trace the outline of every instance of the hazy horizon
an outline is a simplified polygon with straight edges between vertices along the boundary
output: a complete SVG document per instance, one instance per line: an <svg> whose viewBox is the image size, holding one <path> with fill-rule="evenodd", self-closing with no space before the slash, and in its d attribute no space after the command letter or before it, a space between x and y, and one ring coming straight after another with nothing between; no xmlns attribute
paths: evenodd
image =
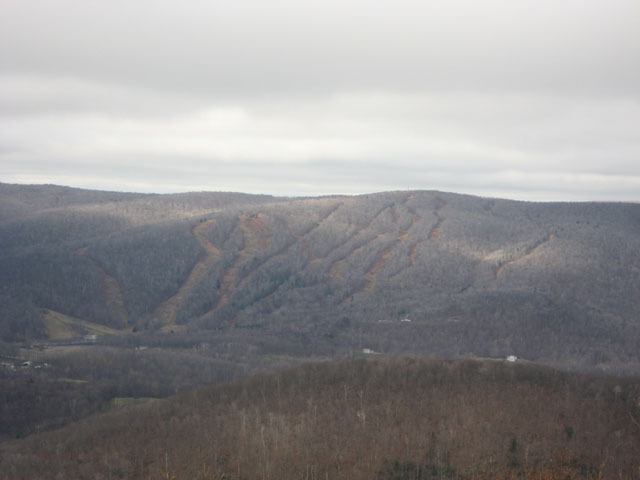
<svg viewBox="0 0 640 480"><path fill-rule="evenodd" d="M196 190L192 189L161 192L152 190L146 191L112 188L114 189L102 189L89 187L48 183L20 183L4 182L0 181L0 184L29 187L30 186L50 186L67 188L128 194L168 195L175 194L202 193L227 193L255 195L264 195L287 199L304 198L338 197L375 195L377 194L399 192L435 192L474 196L482 198L523 202L542 203L629 203L633 204L640 203L640 201L628 200L595 200L589 199L579 200L543 200L490 195L474 194L461 191L453 191L434 188L416 189L405 189L366 191L355 193L332 193L302 194L298 195L292 194L284 194L261 192L250 192L234 190Z"/></svg>

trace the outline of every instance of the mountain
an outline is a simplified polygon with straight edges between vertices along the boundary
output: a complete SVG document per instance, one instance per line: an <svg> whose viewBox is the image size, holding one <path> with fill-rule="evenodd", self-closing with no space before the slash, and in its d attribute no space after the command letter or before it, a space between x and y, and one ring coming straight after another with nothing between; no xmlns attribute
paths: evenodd
<svg viewBox="0 0 640 480"><path fill-rule="evenodd" d="M640 465L640 386L636 381L565 373L537 366L494 361L430 361L405 358L321 362L190 391L164 400L139 400L137 404L96 415L61 429L0 445L0 479L55 478L154 478L235 480L254 478L277 479L349 479L412 480L490 478L499 479L637 479Z"/></svg>
<svg viewBox="0 0 640 480"><path fill-rule="evenodd" d="M436 357L504 357L508 355L570 369L630 373L640 373L640 205L619 203L528 203L431 191L410 191L313 198L283 198L230 193L134 194L89 191L49 185L29 186L0 184L0 339L6 342L59 341L91 332L112 343L138 338L179 338L187 342L245 345L261 354L336 356L364 350L388 354L409 353Z"/></svg>

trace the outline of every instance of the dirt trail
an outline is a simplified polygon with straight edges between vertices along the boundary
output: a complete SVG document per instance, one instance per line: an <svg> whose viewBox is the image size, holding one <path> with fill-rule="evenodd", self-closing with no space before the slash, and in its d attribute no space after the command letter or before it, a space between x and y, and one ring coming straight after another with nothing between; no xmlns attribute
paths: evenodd
<svg viewBox="0 0 640 480"><path fill-rule="evenodd" d="M198 224L192 228L192 232L200 244L205 250L208 254L215 257L221 254L221 251L214 245L209 241L205 234L207 229L209 225L215 223L215 219L211 219L204 222Z"/></svg>
<svg viewBox="0 0 640 480"><path fill-rule="evenodd" d="M421 218L419 215L412 211L410 211L411 217L411 222L409 226L405 229L400 230L398 235L398 239L399 241L408 239L409 233L409 232L414 226Z"/></svg>
<svg viewBox="0 0 640 480"><path fill-rule="evenodd" d="M428 236L429 241L430 240L435 240L439 238L440 232L441 227L444 221L445 220L441 218L440 217L434 226L431 230Z"/></svg>
<svg viewBox="0 0 640 480"><path fill-rule="evenodd" d="M446 206L446 202L439 201L438 199L438 203L436 207L433 212L437 219L436 223L429 233L428 238L430 240L436 240L439 238L440 232L442 225L446 219L440 215L440 211Z"/></svg>
<svg viewBox="0 0 640 480"><path fill-rule="evenodd" d="M313 224L305 231L297 235L291 231L287 225L287 229L295 238L304 238L312 232L318 228L334 214L337 210L345 204L343 202L338 203L329 210L324 217L320 218L317 222Z"/></svg>
<svg viewBox="0 0 640 480"><path fill-rule="evenodd" d="M287 225L286 228L288 232L292 235L301 246L307 257L307 266L311 263L318 261L312 248L305 237L318 228L334 214L338 209L344 205L342 201L328 211L325 216L312 225L305 231L299 234L294 233ZM292 244L280 252L276 255L283 255L294 244Z"/></svg>
<svg viewBox="0 0 640 480"><path fill-rule="evenodd" d="M408 240L410 231L422 217L417 214L414 210L410 208L409 212L411 215L411 222L409 226L405 229L399 231L397 242ZM418 242L415 242L411 247L409 251L409 257L411 266L415 265L416 250ZM401 272L398 272L393 275L394 276L398 275Z"/></svg>
<svg viewBox="0 0 640 480"><path fill-rule="evenodd" d="M334 262L332 266L330 267L329 272L329 276L331 280L339 280L343 278L343 276L341 270L342 265L344 262L344 260L339 260L335 262Z"/></svg>
<svg viewBox="0 0 640 480"><path fill-rule="evenodd" d="M258 254L268 249L271 244L271 235L264 225L261 212L256 215L239 217L238 222L232 233L238 228L242 231L244 243L243 247L238 253L231 265L225 270L220 281L219 294L219 299L216 305L210 310L201 316L201 318L209 315L228 303L236 289L237 285L239 267L257 257Z"/></svg>
<svg viewBox="0 0 640 480"><path fill-rule="evenodd" d="M319 260L328 258L332 253L355 239L366 232L371 227L375 220L391 207L383 207L382 209L375 213L366 226L354 232L345 240L340 243L322 257L314 260ZM379 233L373 238L367 241L354 249L338 260L334 261L329 268L330 272L338 262L342 263L346 258L355 254L370 243L384 236L384 234Z"/></svg>
<svg viewBox="0 0 640 480"><path fill-rule="evenodd" d="M357 295L367 292L372 290L376 282L378 271L385 267L388 264L393 246L390 246L377 254L375 259L364 274L364 285L352 294L342 300L339 305L341 305L349 301Z"/></svg>
<svg viewBox="0 0 640 480"><path fill-rule="evenodd" d="M507 267L511 265L535 254L541 246L552 240L556 236L552 233L543 239L538 241L529 248L525 250L522 254L517 255L499 264L494 270L494 279L497 279L501 272Z"/></svg>
<svg viewBox="0 0 640 480"><path fill-rule="evenodd" d="M238 257L224 273L221 279L219 291L220 295L219 301L211 312L215 311L228 302L235 288L238 267L240 257Z"/></svg>
<svg viewBox="0 0 640 480"><path fill-rule="evenodd" d="M114 277L107 274L101 269L99 269L102 279L102 292L106 302L110 309L119 313L119 314L126 324L128 324L128 316L122 296L120 287L118 282Z"/></svg>
<svg viewBox="0 0 640 480"><path fill-rule="evenodd" d="M228 302L234 290L246 284L251 274L259 269L267 261L264 261L257 267L248 274L237 284L237 273L238 267L243 260L241 254L228 269L224 272L221 282L221 299L215 307L201 316L202 318L210 314ZM340 202L328 211L325 216L312 225L305 231L299 234L295 234L286 224L285 229L294 237L296 241L291 243L272 255L268 260L285 254L293 245L300 244L307 257L307 263L305 269L312 263L318 260L315 256L312 248L307 241L305 237L317 228L337 211L344 203ZM270 301L280 288L282 284L273 292L259 301ZM231 319L230 325L233 325L235 319ZM238 228L242 228L239 221Z"/></svg>
<svg viewBox="0 0 640 480"><path fill-rule="evenodd" d="M306 236L318 228L345 204L342 202L335 205L324 217L314 224L306 231L299 235L294 235L297 241L301 245L307 256L308 260L302 271L304 271L314 264L330 256L332 252L342 247L369 229L376 219L391 207L384 207L375 213L367 225L356 231L345 240L335 247L323 257L316 257L311 247L306 240ZM329 268L329 276L334 279L342 279L341 268L345 258L334 261ZM235 261L223 277L223 285L225 278L229 285L233 282L234 286L236 280L234 276L237 269L234 270ZM227 301L230 295L222 285L223 294L221 301L215 308L203 315L203 317L213 312ZM280 286L277 287L274 292L260 300L261 302L270 301L279 290ZM360 249L365 245L361 245L348 254L347 256L351 255ZM284 254L289 247L277 254ZM246 276L241 283L246 281Z"/></svg>
<svg viewBox="0 0 640 480"><path fill-rule="evenodd" d="M88 247L83 247L76 250L76 255L87 258L98 272L101 278L101 287L103 298L110 310L118 313L123 321L128 325L128 316L122 296L120 286L116 278L106 273L104 269L93 259L87 255Z"/></svg>
<svg viewBox="0 0 640 480"><path fill-rule="evenodd" d="M409 258L412 266L415 265L416 261L416 255L417 247L418 243L416 242L410 249L409 254Z"/></svg>
<svg viewBox="0 0 640 480"><path fill-rule="evenodd" d="M409 232L421 218L412 208L408 208L411 218L410 224L405 228L399 230L396 238L391 245L377 255L375 260L364 275L365 282L362 288L361 288L340 302L341 305L350 300L356 295L372 290L377 280L377 274L380 270L388 265L391 253L394 247L409 238ZM342 261L333 264L330 271L331 278L339 278ZM416 248L417 243L410 248L409 255L412 267L415 263ZM402 203L405 204L414 196L411 195ZM356 252L363 247L360 247L352 252L351 255ZM384 237L384 234L379 234L376 238ZM401 272L396 272L393 277ZM443 205L438 208L442 208Z"/></svg>
<svg viewBox="0 0 640 480"><path fill-rule="evenodd" d="M368 291L372 289L377 277L377 273L388 264L390 256L392 249L392 245L381 252L377 255L375 260L369 268L365 274L365 285L361 291Z"/></svg>
<svg viewBox="0 0 640 480"><path fill-rule="evenodd" d="M211 219L200 223L192 227L192 233L198 241L203 249L202 253L192 268L185 282L181 285L176 294L163 302L154 310L154 316L162 321L163 325L162 330L165 331L176 328L175 320L176 314L190 290L204 277L213 264L216 259L221 253L219 249L209 241L206 235L206 230L211 224L215 223L215 219Z"/></svg>
<svg viewBox="0 0 640 480"><path fill-rule="evenodd" d="M307 257L307 261L309 262L313 262L315 258L313 251L313 250L306 240L303 236L297 236L296 239L300 244Z"/></svg>
<svg viewBox="0 0 640 480"><path fill-rule="evenodd" d="M249 218L246 223L246 231L250 239L251 244L263 251L268 249L271 243L271 238L272 236L265 227L262 218L262 212L257 215Z"/></svg>

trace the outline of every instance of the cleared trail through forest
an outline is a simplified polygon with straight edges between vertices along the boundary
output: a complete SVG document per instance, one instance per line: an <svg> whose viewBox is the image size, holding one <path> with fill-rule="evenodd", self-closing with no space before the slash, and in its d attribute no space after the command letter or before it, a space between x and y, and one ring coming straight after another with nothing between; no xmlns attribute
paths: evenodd
<svg viewBox="0 0 640 480"><path fill-rule="evenodd" d="M505 268L535 254L541 246L547 243L553 239L556 236L552 233L543 239L536 242L532 246L525 250L522 254L516 255L509 259L499 264L494 270L494 279L497 279L500 274L502 273Z"/></svg>
<svg viewBox="0 0 640 480"><path fill-rule="evenodd" d="M116 278L106 273L105 271L94 259L87 255L87 247L76 249L76 255L87 258L98 272L101 278L101 288L103 297L110 310L118 313L125 324L128 324L128 315L126 310L119 283Z"/></svg>
<svg viewBox="0 0 640 480"><path fill-rule="evenodd" d="M215 223L215 219L212 219L199 223L192 228L192 233L198 241L203 249L202 253L192 268L185 282L181 285L176 294L163 302L154 310L154 315L163 322L162 330L167 331L176 328L175 320L177 312L189 292L206 274L213 264L216 259L221 253L219 249L209 241L206 235L206 231L211 224Z"/></svg>
<svg viewBox="0 0 640 480"><path fill-rule="evenodd" d="M440 215L440 211L446 206L446 202L439 201L436 207L433 212L437 219L436 223L429 233L428 238L430 240L436 240L439 238L440 232L442 225L446 219Z"/></svg>
<svg viewBox="0 0 640 480"><path fill-rule="evenodd" d="M409 213L411 216L410 224L405 228L399 230L395 239L392 244L377 254L375 259L364 274L364 285L353 293L345 298L340 303L341 305L353 299L355 296L372 290L378 278L378 272L388 265L393 249L399 244L406 241L409 237L409 233L421 217L409 208ZM341 272L342 260L333 264L330 273L331 278L336 279L342 278ZM400 217L394 208L391 212L394 225L397 224ZM411 266L415 263L415 244L410 250ZM408 197L403 204L404 205L411 197ZM385 236L379 233L378 237Z"/></svg>
<svg viewBox="0 0 640 480"><path fill-rule="evenodd" d="M237 271L242 259L238 256L233 264L223 275L221 282L221 301L212 309L201 316L202 319L215 311L227 302L231 296L233 289L241 288L247 283L252 275L268 264L268 262L278 257L285 256L293 246L300 245L307 257L307 262L305 268L317 260L312 249L305 237L318 228L334 214L343 204L343 201L335 205L321 218L316 222L310 226L307 230L297 234L293 232L285 222L285 230L291 234L295 241L292 242L262 261L238 282L237 279ZM270 301L284 283L283 281L272 293L256 301ZM228 321L230 326L235 324L235 316Z"/></svg>
<svg viewBox="0 0 640 480"><path fill-rule="evenodd" d="M257 258L258 254L268 249L271 243L271 235L265 227L262 218L262 213L249 216L240 216L235 226L229 235L225 244L239 228L243 236L243 247L238 252L232 263L224 272L220 280L219 293L219 299L214 307L199 317L204 318L213 313L229 302L237 287L238 273L241 266L253 259Z"/></svg>

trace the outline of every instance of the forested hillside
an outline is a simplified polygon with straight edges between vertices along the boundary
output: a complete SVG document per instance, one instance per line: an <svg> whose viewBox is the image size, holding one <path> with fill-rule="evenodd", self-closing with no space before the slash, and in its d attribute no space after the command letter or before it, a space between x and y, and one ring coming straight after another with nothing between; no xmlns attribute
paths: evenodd
<svg viewBox="0 0 640 480"><path fill-rule="evenodd" d="M415 480L438 479L640 479L640 386L636 381L563 373L546 368L492 361L427 361L404 358L315 363L275 373L254 376L227 384L202 388L164 400L150 401L92 417L51 433L36 435L0 446L0 479L44 478L211 479L346 479Z"/></svg>
<svg viewBox="0 0 640 480"><path fill-rule="evenodd" d="M525 359L575 369L638 373L640 363L640 205L596 203L526 203L428 191L394 192L359 196L291 199L224 193L153 195L96 192L53 186L1 185L0 192L0 338L5 342L56 341L89 332L97 326L109 327L113 337L168 335L199 339L241 338L264 353L299 355L340 355L368 349L386 354L407 353L440 357L502 357L513 354Z"/></svg>

